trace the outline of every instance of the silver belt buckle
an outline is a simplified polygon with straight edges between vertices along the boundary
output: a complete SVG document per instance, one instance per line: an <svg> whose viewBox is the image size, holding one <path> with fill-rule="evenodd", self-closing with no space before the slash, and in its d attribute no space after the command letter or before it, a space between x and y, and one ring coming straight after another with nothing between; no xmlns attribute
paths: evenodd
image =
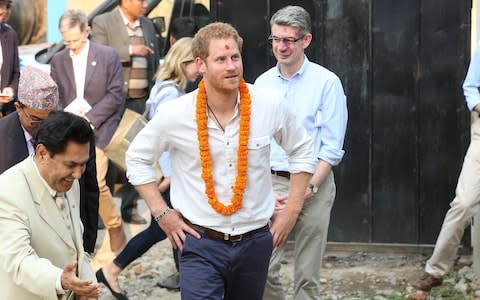
<svg viewBox="0 0 480 300"><path fill-rule="evenodd" d="M243 234L239 234L241 235L238 235L234 238L236 239L231 239L232 237L230 236L230 242L240 242L243 238Z"/></svg>

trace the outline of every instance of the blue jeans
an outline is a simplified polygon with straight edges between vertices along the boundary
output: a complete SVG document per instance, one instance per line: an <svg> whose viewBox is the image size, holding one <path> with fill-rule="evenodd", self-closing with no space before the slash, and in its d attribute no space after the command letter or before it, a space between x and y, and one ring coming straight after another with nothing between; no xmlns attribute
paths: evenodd
<svg viewBox="0 0 480 300"><path fill-rule="evenodd" d="M240 300L262 300L273 243L272 236L269 230L255 234L250 238L234 243L211 239L203 236L200 240L188 234L184 244L183 250L180 254L180 274L181 300L215 299Z"/></svg>

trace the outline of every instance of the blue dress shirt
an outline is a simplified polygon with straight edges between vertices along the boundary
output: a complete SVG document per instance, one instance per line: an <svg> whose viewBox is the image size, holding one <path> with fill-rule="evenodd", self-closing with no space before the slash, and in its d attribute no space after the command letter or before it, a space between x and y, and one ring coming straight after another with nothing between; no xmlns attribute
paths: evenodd
<svg viewBox="0 0 480 300"><path fill-rule="evenodd" d="M479 92L480 84L480 46L475 52L474 56L471 59L467 74L463 85L463 89L468 108L473 111L475 106L480 103L480 90Z"/></svg>
<svg viewBox="0 0 480 300"><path fill-rule="evenodd" d="M260 86L274 89L280 92L288 106L293 110L298 122L302 124L313 141L315 158L326 162L333 166L338 165L342 160L344 153L343 146L348 117L346 98L341 82L334 73L319 65L311 62L305 55L303 64L298 72L289 79L285 78L280 72L278 64L258 77L254 84ZM272 140L271 155L271 166L274 171L288 171L288 158L284 151Z"/></svg>

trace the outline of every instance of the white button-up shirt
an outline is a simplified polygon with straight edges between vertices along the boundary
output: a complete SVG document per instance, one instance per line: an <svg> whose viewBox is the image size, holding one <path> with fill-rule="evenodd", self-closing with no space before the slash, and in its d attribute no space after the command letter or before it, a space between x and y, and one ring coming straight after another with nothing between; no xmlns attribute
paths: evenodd
<svg viewBox="0 0 480 300"><path fill-rule="evenodd" d="M70 56L71 56L74 73L75 82L76 90L76 99L84 99L84 90L86 78L87 61L88 57L89 46L89 41L88 39L79 54L75 54L70 50Z"/></svg>
<svg viewBox="0 0 480 300"><path fill-rule="evenodd" d="M185 95L176 100L160 105L154 117L135 138L126 154L127 175L132 185L140 185L155 181L155 171L151 166L163 152L169 151L172 166L171 181L171 200L173 207L179 210L192 223L233 235L241 234L258 228L267 224L272 215L275 203L272 188L269 159L270 151L270 143L273 137L289 156L289 170L293 173L304 172L313 173L316 167L311 140L301 125L297 123L294 115L280 100L277 94L249 85L252 100L251 111L247 180L242 209L230 216L219 215L208 203L204 182L201 176L201 168L199 154L195 113L197 91ZM237 170L237 156L239 125L238 103L234 115L223 132L209 116L208 125L210 150L213 163L213 174L216 194L219 201L230 205L231 189L235 182Z"/></svg>

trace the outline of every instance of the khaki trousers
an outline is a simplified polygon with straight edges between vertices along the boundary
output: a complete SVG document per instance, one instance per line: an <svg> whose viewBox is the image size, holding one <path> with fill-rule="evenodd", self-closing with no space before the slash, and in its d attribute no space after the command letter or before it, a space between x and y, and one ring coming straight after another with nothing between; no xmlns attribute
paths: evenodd
<svg viewBox="0 0 480 300"><path fill-rule="evenodd" d="M456 191L456 196L450 204L450 208L447 213L437 240L433 254L426 264L425 271L430 274L436 277L441 277L447 274L450 270L455 260L458 248L465 229L470 223L473 215L475 214L480 202L480 119L475 117L472 124L472 129L471 142L465 156L461 172L459 176Z"/></svg>
<svg viewBox="0 0 480 300"><path fill-rule="evenodd" d="M107 229L110 229L120 227L122 224L121 215L120 217L119 211L113 201L113 198L109 188L106 183L106 176L108 168L108 158L103 150L97 147L96 148L96 157L97 179L98 184L99 188L99 214Z"/></svg>
<svg viewBox="0 0 480 300"><path fill-rule="evenodd" d="M295 235L294 260L294 299L320 299L320 269L326 245L330 216L330 212L334 202L336 190L334 180L333 172L330 172L316 194L304 204L293 231ZM284 288L280 279L280 273L281 263L285 255L285 242L283 245L274 249L271 257L268 276L264 294L264 300L281 300L285 299ZM272 179L274 194L281 195L287 194L289 189L289 183L288 179L273 175Z"/></svg>

